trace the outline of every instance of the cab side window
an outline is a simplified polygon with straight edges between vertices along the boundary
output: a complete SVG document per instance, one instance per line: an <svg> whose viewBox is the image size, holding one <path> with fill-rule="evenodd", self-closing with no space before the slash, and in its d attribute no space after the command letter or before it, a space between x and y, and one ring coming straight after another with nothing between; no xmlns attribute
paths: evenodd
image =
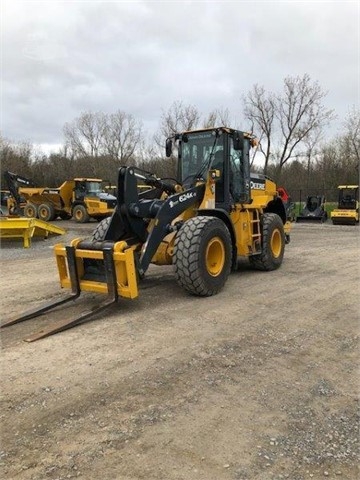
<svg viewBox="0 0 360 480"><path fill-rule="evenodd" d="M243 191L244 175L242 157L242 151L238 150L234 150L233 145L233 141L231 138L230 151L230 161L229 180L229 184L230 192L232 197L235 202L239 202L244 192Z"/></svg>
<svg viewBox="0 0 360 480"><path fill-rule="evenodd" d="M216 202L223 202L224 200L224 152L222 148L221 150L217 150L215 154L214 155L214 159L212 163L212 168L220 171L220 178L218 178L216 182L215 193L215 198Z"/></svg>

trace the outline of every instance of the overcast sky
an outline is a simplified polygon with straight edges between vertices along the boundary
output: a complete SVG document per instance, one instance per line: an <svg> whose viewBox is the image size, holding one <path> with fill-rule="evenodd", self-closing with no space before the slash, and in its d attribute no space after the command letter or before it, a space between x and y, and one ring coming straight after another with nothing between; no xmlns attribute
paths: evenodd
<svg viewBox="0 0 360 480"><path fill-rule="evenodd" d="M228 108L231 116L238 125L241 118L241 97L256 84L264 86L267 91L281 91L285 76L302 76L306 73L327 92L326 107L335 109L339 118L332 129L339 128L351 107L359 104L360 92L360 1L224 1L25 1L2 1L1 22L2 58L1 135L17 143L26 140L36 144L61 144L63 140L62 129L65 123L74 119L85 111L101 111L107 113L123 110L143 122L144 129L150 136L158 127L161 113L177 101L196 106L203 115L217 108ZM246 130L248 126L239 125Z"/></svg>

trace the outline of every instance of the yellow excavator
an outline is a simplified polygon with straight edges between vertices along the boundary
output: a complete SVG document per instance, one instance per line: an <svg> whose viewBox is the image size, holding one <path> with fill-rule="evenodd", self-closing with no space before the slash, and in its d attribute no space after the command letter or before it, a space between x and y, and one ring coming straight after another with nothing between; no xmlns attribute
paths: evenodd
<svg viewBox="0 0 360 480"><path fill-rule="evenodd" d="M11 215L24 216L24 209L26 206L26 200L19 192L20 188L34 187L33 181L25 177L9 171L4 171L4 177L9 190L8 189L9 194L6 198L6 205L8 210L8 214Z"/></svg>
<svg viewBox="0 0 360 480"><path fill-rule="evenodd" d="M112 216L100 222L90 238L75 238L70 245L58 244L54 247L61 287L72 291L70 295L8 321L1 326L7 326L37 316L57 306L75 299L84 291L106 294L106 300L95 309L90 310L75 318L63 320L26 339L32 341L66 329L84 321L117 302L119 297L133 299L138 297L142 279L150 264L163 265L172 265L177 283L187 292L195 296L209 296L217 294L224 286L231 271L236 270L239 258L248 258L253 268L269 272L280 267L283 260L285 244L289 242L291 224L287 217L284 203L278 193L276 185L270 178L260 174L250 174L249 152L257 141L252 134L225 127L180 132L166 140L166 154L169 158L173 153L175 143L178 154L177 179L160 179L153 174L133 167L121 167L118 172L117 205ZM138 182L152 187L139 192Z"/></svg>

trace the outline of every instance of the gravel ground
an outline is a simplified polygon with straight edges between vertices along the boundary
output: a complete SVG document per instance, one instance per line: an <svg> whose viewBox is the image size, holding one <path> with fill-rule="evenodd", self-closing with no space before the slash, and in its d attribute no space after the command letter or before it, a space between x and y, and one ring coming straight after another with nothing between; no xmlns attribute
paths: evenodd
<svg viewBox="0 0 360 480"><path fill-rule="evenodd" d="M80 312L98 301L97 295L85 294L76 305L61 308L51 314L2 330L1 411L2 438L1 455L2 478L32 480L80 478L86 480L138 480L298 480L332 478L352 480L359 478L359 251L359 227L326 224L294 224L291 242L287 245L283 266L275 272L264 273L251 270L246 262L239 262L239 271L231 275L223 291L216 296L204 299L193 297L176 285L172 267L151 267L141 286L139 299L131 301L120 300L118 307L86 324L34 343L22 342L27 335L64 316ZM3 320L59 295L57 273L52 250L53 244L89 234L97 224L79 225L71 222L61 222L68 230L65 236L34 240L31 249L23 249L20 242L3 242L1 252L1 308Z"/></svg>

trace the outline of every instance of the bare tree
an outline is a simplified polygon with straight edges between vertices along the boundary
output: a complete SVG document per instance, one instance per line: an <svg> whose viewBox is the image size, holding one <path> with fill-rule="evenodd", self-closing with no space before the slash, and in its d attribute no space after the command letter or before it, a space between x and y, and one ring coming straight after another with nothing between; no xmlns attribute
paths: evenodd
<svg viewBox="0 0 360 480"><path fill-rule="evenodd" d="M230 126L230 114L228 109L226 108L227 109L219 108L221 109L216 109L210 112L203 122L203 127L206 128L211 128L219 126Z"/></svg>
<svg viewBox="0 0 360 480"><path fill-rule="evenodd" d="M83 113L77 118L64 126L65 144L63 150L64 156L70 159L73 159L76 165L76 171L84 176L105 177L112 180L117 175L114 173L120 165L125 165L136 162L135 153L142 137L142 126L133 116L123 111L119 110L112 114L107 114L100 112L87 112Z"/></svg>
<svg viewBox="0 0 360 480"><path fill-rule="evenodd" d="M157 158L161 158L159 156L159 152L157 147L153 142L149 142L144 138L143 137L140 143L139 142L139 147L137 151L137 164L140 168L147 169L146 164L153 159Z"/></svg>
<svg viewBox="0 0 360 480"><path fill-rule="evenodd" d="M265 158L264 171L266 174L270 160L274 160L277 166L278 174L280 174L282 168L291 158L295 158L304 142L316 128L319 132L334 118L333 110L327 110L322 102L326 95L317 82L312 82L309 75L305 74L301 77L285 77L284 82L284 91L280 94L266 93L264 88L256 85L252 91L244 98L245 107L244 112L245 116L255 128L259 128L259 135L263 137L264 146L262 148L262 152Z"/></svg>
<svg viewBox="0 0 360 480"><path fill-rule="evenodd" d="M104 134L102 140L103 152L122 165L128 164L133 158L142 136L142 128L140 123L136 121L132 115L119 110L116 113L106 116Z"/></svg>
<svg viewBox="0 0 360 480"><path fill-rule="evenodd" d="M165 113L163 110L160 121L159 131L154 136L155 143L160 147L164 147L165 143L165 139L177 132L194 129L199 125L200 115L196 107L192 105L185 105L180 101L175 101Z"/></svg>
<svg viewBox="0 0 360 480"><path fill-rule="evenodd" d="M321 147L320 142L322 138L322 133L320 128L314 127L305 138L303 142L305 150L304 149L304 154L300 153L300 158L305 156L306 160L306 167L307 177L306 184L308 189L311 183L312 183L311 179L312 173L312 165L315 161L316 157L319 153Z"/></svg>
<svg viewBox="0 0 360 480"><path fill-rule="evenodd" d="M96 157L102 154L102 145L106 127L106 117L104 113L100 112L84 112L77 118L71 122L65 124L63 130L66 145L71 149L75 157L84 157L88 156L92 157Z"/></svg>
<svg viewBox="0 0 360 480"><path fill-rule="evenodd" d="M251 125L251 131L256 131L260 141L259 142L257 151L262 153L265 159L264 168L264 173L266 174L271 156L272 142L272 134L274 126L274 122L276 106L276 101L273 94L267 94L264 88L256 84L250 92L243 98L244 104L244 115Z"/></svg>
<svg viewBox="0 0 360 480"><path fill-rule="evenodd" d="M360 110L354 107L350 111L344 123L345 131L345 139L349 145L349 152L350 156L353 156L356 161L357 168L359 171L360 157Z"/></svg>
<svg viewBox="0 0 360 480"><path fill-rule="evenodd" d="M2 189L8 189L4 182L3 172L7 171L11 171L15 173L32 179L31 165L33 156L34 149L33 145L28 142L16 143L4 138L0 134L0 156L1 178Z"/></svg>

